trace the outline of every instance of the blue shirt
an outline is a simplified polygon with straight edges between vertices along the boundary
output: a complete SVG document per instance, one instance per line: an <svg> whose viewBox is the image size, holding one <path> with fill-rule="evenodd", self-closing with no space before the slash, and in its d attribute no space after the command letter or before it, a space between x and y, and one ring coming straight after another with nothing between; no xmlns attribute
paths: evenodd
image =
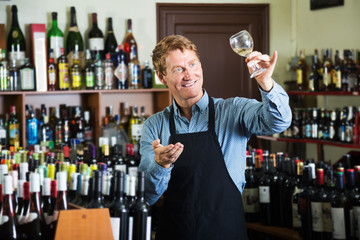
<svg viewBox="0 0 360 240"><path fill-rule="evenodd" d="M237 97L226 99L214 98L215 112L215 129L227 169L232 179L241 193L245 185L245 178L246 148L248 140L252 134L261 135L269 135L281 132L288 128L291 122L292 116L288 96L281 86L274 82L274 86L270 92L266 92L260 89L262 98L262 102L252 99ZM157 139L160 139L160 143L164 146L168 145L170 136L169 121L171 107L169 106L163 110L153 115L146 120L143 126L142 134L140 144L141 161L139 167L139 171L145 171L145 199L150 205L154 204L167 188L171 175L173 164L169 169L164 168L155 162L152 146L152 142ZM208 128L208 105L209 101L207 92L204 89L204 95L192 108L192 116L191 121L180 115L180 110L174 100L172 106L174 106L174 118L177 133L188 133L206 131Z"/></svg>

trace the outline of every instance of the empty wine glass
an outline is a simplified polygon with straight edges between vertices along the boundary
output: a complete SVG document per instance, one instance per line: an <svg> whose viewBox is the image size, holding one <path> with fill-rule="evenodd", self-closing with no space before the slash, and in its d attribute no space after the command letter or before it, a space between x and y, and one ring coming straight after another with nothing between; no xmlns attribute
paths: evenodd
<svg viewBox="0 0 360 240"><path fill-rule="evenodd" d="M253 47L254 45L253 40L249 32L245 30L243 30L231 36L229 40L230 40L230 45L234 52L241 56L246 57L253 51ZM267 69L262 68L258 68L256 64L253 68L253 72L250 77L251 78L252 78L260 74L263 71Z"/></svg>

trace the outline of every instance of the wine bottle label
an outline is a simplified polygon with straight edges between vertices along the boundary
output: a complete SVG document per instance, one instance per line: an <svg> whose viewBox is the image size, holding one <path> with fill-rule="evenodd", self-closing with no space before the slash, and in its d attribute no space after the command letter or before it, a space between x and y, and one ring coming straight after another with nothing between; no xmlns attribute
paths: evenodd
<svg viewBox="0 0 360 240"><path fill-rule="evenodd" d="M130 62L129 65L129 79L132 86L138 86L140 82L140 66L138 64L134 64Z"/></svg>
<svg viewBox="0 0 360 240"><path fill-rule="evenodd" d="M128 71L127 67L125 63L120 63L116 68L114 72L114 74L120 82L125 83L125 82L128 77Z"/></svg>
<svg viewBox="0 0 360 240"><path fill-rule="evenodd" d="M323 227L322 210L322 203L320 202L311 202L311 206L313 231L318 232L323 232Z"/></svg>
<svg viewBox="0 0 360 240"><path fill-rule="evenodd" d="M323 226L324 232L332 233L331 232L333 231L332 224L331 207L331 203L329 202L323 202L322 205L322 214Z"/></svg>
<svg viewBox="0 0 360 240"><path fill-rule="evenodd" d="M136 141L140 140L141 136L142 129L143 125L141 124L132 124L131 127L131 138Z"/></svg>
<svg viewBox="0 0 360 240"><path fill-rule="evenodd" d="M5 139L6 137L6 130L4 129L0 129L0 139Z"/></svg>
<svg viewBox="0 0 360 240"><path fill-rule="evenodd" d="M112 228L113 238L114 239L121 239L119 238L120 236L120 218L115 217L111 217L110 219Z"/></svg>
<svg viewBox="0 0 360 240"><path fill-rule="evenodd" d="M99 51L104 50L104 39L102 38L89 38L89 46L90 50L94 51L97 50Z"/></svg>
<svg viewBox="0 0 360 240"><path fill-rule="evenodd" d="M66 63L60 63L58 64L59 72L59 88L62 89L68 89L69 87L69 81L68 64Z"/></svg>
<svg viewBox="0 0 360 240"><path fill-rule="evenodd" d="M333 238L336 239L346 239L345 220L344 208L337 208L333 207L331 208L333 231Z"/></svg>
<svg viewBox="0 0 360 240"><path fill-rule="evenodd" d="M354 232L356 239L358 239L360 235L359 232L360 226L359 228L360 222L360 206L354 206L353 209L353 216L354 224L353 222L354 228Z"/></svg>
<svg viewBox="0 0 360 240"><path fill-rule="evenodd" d="M21 85L21 89L24 90L35 90L35 85L34 70L30 68L25 68L20 70Z"/></svg>
<svg viewBox="0 0 360 240"><path fill-rule="evenodd" d="M129 230L128 234L129 240L132 240L133 238L133 218L131 215L129 218L129 224L128 222L129 226Z"/></svg>
<svg viewBox="0 0 360 240"><path fill-rule="evenodd" d="M81 87L82 80L81 77L81 73L79 72L74 72L71 74L72 80L72 88L77 88Z"/></svg>
<svg viewBox="0 0 360 240"><path fill-rule="evenodd" d="M326 88L327 87L330 85L331 81L331 74L326 67L325 69L324 67L323 80L323 84Z"/></svg>
<svg viewBox="0 0 360 240"><path fill-rule="evenodd" d="M146 233L146 240L151 240L151 216L148 216L147 218Z"/></svg>
<svg viewBox="0 0 360 240"><path fill-rule="evenodd" d="M0 225L2 225L8 222L9 221L9 217L5 215L2 215L0 221Z"/></svg>
<svg viewBox="0 0 360 240"><path fill-rule="evenodd" d="M16 67L19 67L23 65L24 64L25 56L25 51L9 51L8 54L8 58L10 63L14 60L16 60Z"/></svg>
<svg viewBox="0 0 360 240"><path fill-rule="evenodd" d="M111 68L113 67L106 67L105 70L105 87L106 85L107 89L111 89L113 85L114 73L113 69Z"/></svg>
<svg viewBox="0 0 360 240"><path fill-rule="evenodd" d="M297 203L293 203L292 206L292 219L293 227L296 228L300 228L301 226L300 215L298 213L298 205Z"/></svg>
<svg viewBox="0 0 360 240"><path fill-rule="evenodd" d="M137 175L138 167L128 167L128 172L129 176L133 176L137 177Z"/></svg>
<svg viewBox="0 0 360 240"><path fill-rule="evenodd" d="M9 141L10 145L15 145L15 142L18 141L19 141L20 134L19 125L20 124L16 123L14 124L9 124L9 139L10 137Z"/></svg>
<svg viewBox="0 0 360 240"><path fill-rule="evenodd" d="M61 55L60 49L64 47L64 41L62 36L51 36L50 39L50 48L53 49L54 53L54 61L57 62L57 60Z"/></svg>
<svg viewBox="0 0 360 240"><path fill-rule="evenodd" d="M357 83L356 85L357 81L357 76L356 72L353 72L353 71L349 73L348 76L348 91L354 91L356 87Z"/></svg>
<svg viewBox="0 0 360 240"><path fill-rule="evenodd" d="M124 171L122 172L126 173L126 164L123 164L121 165L118 164L114 166L115 171Z"/></svg>
<svg viewBox="0 0 360 240"><path fill-rule="evenodd" d="M260 203L270 203L270 187L268 186L259 186L259 197Z"/></svg>
<svg viewBox="0 0 360 240"><path fill-rule="evenodd" d="M303 79L302 78L303 74L301 69L297 69L296 73L297 79L296 77L297 81L296 79L297 84L302 84L303 83Z"/></svg>
<svg viewBox="0 0 360 240"><path fill-rule="evenodd" d="M259 212L259 192L258 188L245 188L242 193L243 204L245 213L254 213Z"/></svg>
<svg viewBox="0 0 360 240"><path fill-rule="evenodd" d="M100 66L101 67L96 67L95 70L95 85L101 89L103 87L104 83L104 68Z"/></svg>
<svg viewBox="0 0 360 240"><path fill-rule="evenodd" d="M86 87L90 88L94 87L94 72L90 71L87 71L85 75L85 81Z"/></svg>
<svg viewBox="0 0 360 240"><path fill-rule="evenodd" d="M49 84L52 85L56 84L56 70L54 69L50 69L48 70Z"/></svg>

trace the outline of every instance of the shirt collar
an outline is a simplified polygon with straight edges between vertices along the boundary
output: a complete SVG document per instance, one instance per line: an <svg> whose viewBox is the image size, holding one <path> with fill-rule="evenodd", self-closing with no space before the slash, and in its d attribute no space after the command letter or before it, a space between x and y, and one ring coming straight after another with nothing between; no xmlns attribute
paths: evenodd
<svg viewBox="0 0 360 240"><path fill-rule="evenodd" d="M203 89L203 93L204 93L200 100L193 105L192 109L193 113L195 111L200 111L200 113L203 113L206 109L208 106L209 102L208 95L205 89ZM176 116L180 116L180 110L175 100L176 99L173 99L174 115Z"/></svg>

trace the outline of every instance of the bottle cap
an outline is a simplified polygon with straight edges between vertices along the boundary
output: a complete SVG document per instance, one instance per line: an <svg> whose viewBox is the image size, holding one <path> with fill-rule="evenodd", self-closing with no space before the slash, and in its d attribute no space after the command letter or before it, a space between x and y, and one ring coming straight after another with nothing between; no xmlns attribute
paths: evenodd
<svg viewBox="0 0 360 240"><path fill-rule="evenodd" d="M87 175L88 169L88 165L83 163L81 164L80 165L80 174L84 175L85 177Z"/></svg>
<svg viewBox="0 0 360 240"><path fill-rule="evenodd" d="M53 164L48 164L48 174L47 176L53 180L54 180L55 176L55 165Z"/></svg>
<svg viewBox="0 0 360 240"><path fill-rule="evenodd" d="M82 186L81 195L86 196L88 195L89 182L90 176L83 176L82 181Z"/></svg>
<svg viewBox="0 0 360 240"><path fill-rule="evenodd" d="M51 178L46 177L45 179L44 177L44 181L42 191L42 195L45 196L50 196L51 192Z"/></svg>
<svg viewBox="0 0 360 240"><path fill-rule="evenodd" d="M66 172L58 172L57 175L58 187L58 191L66 191L67 189L67 176Z"/></svg>
<svg viewBox="0 0 360 240"><path fill-rule="evenodd" d="M17 190L17 194L18 198L23 198L23 187L25 180L20 179L18 182Z"/></svg>
<svg viewBox="0 0 360 240"><path fill-rule="evenodd" d="M51 180L50 187L51 194L51 198L57 198L57 181L55 180Z"/></svg>
<svg viewBox="0 0 360 240"><path fill-rule="evenodd" d="M28 182L24 182L23 187L23 199L25 200L29 200L30 198L30 183Z"/></svg>
<svg viewBox="0 0 360 240"><path fill-rule="evenodd" d="M30 190L31 194L33 192L40 192L40 178L38 173L31 173L30 176Z"/></svg>
<svg viewBox="0 0 360 240"><path fill-rule="evenodd" d="M77 188L77 182L79 173L73 172L72 174L71 172L70 179L71 177L70 182L70 190L76 190Z"/></svg>
<svg viewBox="0 0 360 240"><path fill-rule="evenodd" d="M28 171L28 169L29 167L27 162L21 162L20 165L20 179L25 180L26 180L26 174Z"/></svg>
<svg viewBox="0 0 360 240"><path fill-rule="evenodd" d="M13 194L13 187L12 176L10 175L7 175L3 176L3 190L2 188L3 195L8 195Z"/></svg>

